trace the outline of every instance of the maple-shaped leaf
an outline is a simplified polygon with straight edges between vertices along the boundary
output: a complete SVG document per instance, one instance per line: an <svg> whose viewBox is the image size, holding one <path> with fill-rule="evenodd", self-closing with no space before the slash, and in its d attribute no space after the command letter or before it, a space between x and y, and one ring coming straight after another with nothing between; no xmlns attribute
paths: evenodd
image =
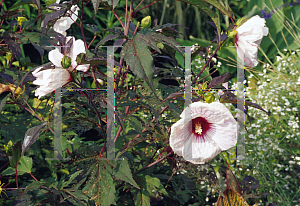
<svg viewBox="0 0 300 206"><path fill-rule="evenodd" d="M149 29L144 29L137 34L131 39L126 43L121 52L121 60L125 60L127 64L135 75L142 79L148 84L150 88L156 96L156 91L153 84L153 72L154 74L153 58L151 54L150 49L151 48L155 50L160 53L161 53L160 49L157 47L157 43L165 44L181 52L176 46L179 45L173 38L164 36L164 35L154 32Z"/></svg>
<svg viewBox="0 0 300 206"><path fill-rule="evenodd" d="M110 167L112 163L114 165L113 161L109 162L108 160L100 160L96 162L94 162L94 163L86 173L86 175L90 175L89 179L86 185L83 189L83 193L90 197L90 200L94 200L96 205L106 206L110 206L112 204L116 204L115 199L116 192L114 184L112 175L111 174L107 169L107 167Z"/></svg>

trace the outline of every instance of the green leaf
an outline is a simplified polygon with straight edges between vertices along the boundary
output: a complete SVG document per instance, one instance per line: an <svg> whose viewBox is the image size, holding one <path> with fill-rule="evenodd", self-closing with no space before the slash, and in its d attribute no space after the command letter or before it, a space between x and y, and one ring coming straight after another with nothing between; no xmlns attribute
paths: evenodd
<svg viewBox="0 0 300 206"><path fill-rule="evenodd" d="M20 163L17 168L18 173L20 172L18 171L26 173L31 173L32 165L32 158L30 157L22 156L20 159Z"/></svg>
<svg viewBox="0 0 300 206"><path fill-rule="evenodd" d="M31 197L30 195L25 193L26 194L22 193L21 195L15 198L14 206L25 206L30 205L29 202L30 204Z"/></svg>
<svg viewBox="0 0 300 206"><path fill-rule="evenodd" d="M13 5L13 6L8 9L9 10L14 10L16 8L24 5L33 4L33 1L23 1L18 3L17 3Z"/></svg>
<svg viewBox="0 0 300 206"><path fill-rule="evenodd" d="M116 192L115 190L115 186L113 182L113 179L110 173L107 169L108 168L112 166L110 165L114 165L113 162L110 162L106 160L99 160L101 161L97 161L97 163L93 164L90 168L86 173L91 175L88 182L85 186L82 191L87 195L91 197L90 200L94 200L96 203L96 205L106 206L110 206L112 204L116 204L115 199Z"/></svg>
<svg viewBox="0 0 300 206"><path fill-rule="evenodd" d="M142 188L142 190L138 192L135 196L134 201L136 206L150 206L150 195L148 191L147 190L143 190Z"/></svg>
<svg viewBox="0 0 300 206"><path fill-rule="evenodd" d="M0 102L1 100L0 105L0 113L4 107L5 107L7 98L8 98L11 93L9 92L5 92L7 93L2 93L0 96Z"/></svg>
<svg viewBox="0 0 300 206"><path fill-rule="evenodd" d="M77 54L76 61L78 65L89 64L98 64L107 65L107 59L103 58L93 58L86 60L86 54L82 53L81 52L78 56Z"/></svg>
<svg viewBox="0 0 300 206"><path fill-rule="evenodd" d="M2 20L6 19L12 16L22 12L23 11L25 10L23 9L15 9L17 10L10 11L8 10L3 13L0 17L1 21Z"/></svg>
<svg viewBox="0 0 300 206"><path fill-rule="evenodd" d="M116 193L115 188L111 174L106 170L102 163L104 162L102 161L101 160L100 167L100 176L101 178L97 184L98 184L98 194L99 192L98 200L97 202L104 206L109 206L112 204L116 204L115 201L115 195Z"/></svg>
<svg viewBox="0 0 300 206"><path fill-rule="evenodd" d="M65 187L69 185L71 182L72 184L72 181L84 170L80 170L74 173L70 176L69 180L63 183L63 187Z"/></svg>
<svg viewBox="0 0 300 206"><path fill-rule="evenodd" d="M10 167L8 167L8 168L4 170L1 174L3 176L7 176L15 174L13 175L17 174L16 173L14 168ZM18 172L18 175L22 175L25 173L23 172Z"/></svg>
<svg viewBox="0 0 300 206"><path fill-rule="evenodd" d="M14 168L16 168L19 162L21 155L21 141L19 141L15 143L12 149L12 160L10 162L10 166Z"/></svg>
<svg viewBox="0 0 300 206"><path fill-rule="evenodd" d="M225 8L224 7L219 1L215 0L202 0L212 5L222 12L224 14L230 18L231 17L233 17L233 14L231 10L229 11Z"/></svg>
<svg viewBox="0 0 300 206"><path fill-rule="evenodd" d="M152 190L156 190L161 193L165 195L169 196L169 195L163 186L160 182L160 180L156 177L152 177L148 175L144 176L146 177L147 186L151 189L149 192L151 191L152 194Z"/></svg>
<svg viewBox="0 0 300 206"><path fill-rule="evenodd" d="M109 35L105 37L97 44L95 48L97 49L98 47L106 42L114 39L120 37L120 35L110 34ZM124 37L125 39L125 36Z"/></svg>
<svg viewBox="0 0 300 206"><path fill-rule="evenodd" d="M76 60L77 64L80 64L78 65L82 64L84 63L80 63L85 61L85 58L86 54L82 53L81 53L77 55Z"/></svg>
<svg viewBox="0 0 300 206"><path fill-rule="evenodd" d="M205 0L180 0L178 1L184 2L188 4L190 4L200 9L206 13L211 18L215 25L217 29L218 37L218 39L220 39L220 24L218 16L215 12L209 9L210 5L204 1L207 1ZM218 42L220 44L219 40Z"/></svg>
<svg viewBox="0 0 300 206"><path fill-rule="evenodd" d="M128 41L122 49L121 54L121 60L125 60L126 62L130 67L134 74L143 79L149 86L152 91L156 94L154 86L152 81L152 77L154 72L153 63L153 59L151 55L151 53L149 49L150 43L146 41L150 38L146 35L142 34L137 34L134 38ZM158 51L160 51L159 48Z"/></svg>
<svg viewBox="0 0 300 206"><path fill-rule="evenodd" d="M115 177L129 183L135 187L139 189L141 189L140 188L135 181L132 176L132 173L129 167L129 165L127 159L123 159L125 160L117 161L117 164L115 170L114 168L113 174Z"/></svg>
<svg viewBox="0 0 300 206"><path fill-rule="evenodd" d="M33 191L38 189L43 185L45 184L39 181L35 181L31 183L27 186L26 187L25 191L23 192Z"/></svg>
<svg viewBox="0 0 300 206"><path fill-rule="evenodd" d="M136 117L132 116L130 117L130 121L133 127L141 136L142 138L143 136L142 130L143 130L141 122L136 118Z"/></svg>
<svg viewBox="0 0 300 206"><path fill-rule="evenodd" d="M70 194L73 199L78 200L75 203L77 206L79 202L80 203L83 205L87 205L85 204L80 200L85 200L83 201L88 202L89 199L88 196L87 196L79 190L67 189L63 190L66 191L69 196Z"/></svg>
<svg viewBox="0 0 300 206"><path fill-rule="evenodd" d="M163 186L160 182L160 180L156 177L152 177L148 175L144 176L139 176L139 181L138 181L141 188L140 190L136 190L135 195L135 200L134 198L135 205L139 206L141 205L146 206L150 206L150 196L154 196L154 193L153 195L152 190L158 191L158 192L163 194L169 196L169 195Z"/></svg>

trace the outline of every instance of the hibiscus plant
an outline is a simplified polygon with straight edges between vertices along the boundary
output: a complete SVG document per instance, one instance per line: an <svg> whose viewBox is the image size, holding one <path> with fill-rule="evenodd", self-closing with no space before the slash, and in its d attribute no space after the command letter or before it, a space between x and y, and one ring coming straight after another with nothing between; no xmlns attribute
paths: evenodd
<svg viewBox="0 0 300 206"><path fill-rule="evenodd" d="M238 62L243 62L242 69L258 66L257 56L260 43L268 33L265 20L257 15L250 18L237 19L229 6L220 1L198 0L178 0L177 3L186 4L205 14L212 20L207 23L214 29L209 45L184 45L179 43L182 29L193 29L176 24L159 22L156 16L143 15L150 8L161 4L165 10L167 2L122 0L75 0L71 1L47 0L19 1L14 4L1 0L2 7L0 47L2 59L0 91L1 128L0 132L1 144L0 189L6 191L1 200L4 205L137 205L205 205L206 193L200 190L200 182L206 178L217 189L219 196L213 200L218 205L248 205L246 198L260 198L261 194L250 195L242 190L231 169L238 160L236 155L228 155L227 150L240 152L239 133L245 126L223 103L249 106L271 114L257 104L237 97L228 85L229 80L236 81L236 72L225 72L220 68L221 75L214 77L209 71L216 58L216 54L228 46L235 46ZM252 181L256 184L250 186L253 191L261 187L255 178L248 176L241 182ZM25 46L30 45L35 53L33 62L25 52ZM213 168L210 164L217 155L220 159L218 167ZM228 27L221 26L221 16L229 19ZM222 170L226 172L226 188L222 182ZM207 165L212 169L208 173L202 168Z"/></svg>

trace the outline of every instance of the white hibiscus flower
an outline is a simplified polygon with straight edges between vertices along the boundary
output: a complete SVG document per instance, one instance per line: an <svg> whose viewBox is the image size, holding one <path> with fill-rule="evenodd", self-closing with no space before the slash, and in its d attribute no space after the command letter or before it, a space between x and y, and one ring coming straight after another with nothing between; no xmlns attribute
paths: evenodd
<svg viewBox="0 0 300 206"><path fill-rule="evenodd" d="M68 30L71 26L77 20L78 16L79 7L77 5L73 5L70 9L71 10L67 11L67 16L59 18L53 26L54 31L63 35L64 36L66 36L67 35L66 30ZM52 6L51 9L55 10L59 10L62 8L57 6ZM59 4L60 2L60 0L56 0L56 4ZM42 21L41 26L44 27L44 21ZM65 3L64 1L63 3Z"/></svg>
<svg viewBox="0 0 300 206"><path fill-rule="evenodd" d="M72 38L73 42L74 43L72 43L68 53L61 53L61 47L58 47L51 51L49 53L48 57L51 62L57 67L61 67L62 59L64 58L64 54L65 55L71 58L71 68L75 68L79 71L81 71L86 72L89 68L89 64L81 65L77 65L76 59L78 54L83 53L85 54L86 53L84 43L81 39L75 41L75 38L70 36L69 36L67 37L66 38L66 42L69 42Z"/></svg>
<svg viewBox="0 0 300 206"><path fill-rule="evenodd" d="M56 21L56 22L53 26L54 31L61 34L65 36L67 35L66 30L68 30L71 26L77 20L78 16L79 7L77 5L73 5L69 11L67 11L67 14L70 16L62 17ZM60 1L61 0L57 0L56 3L58 4Z"/></svg>
<svg viewBox="0 0 300 206"><path fill-rule="evenodd" d="M252 68L256 66L258 64L257 59L258 48L260 44L263 37L268 35L268 28L264 26L266 22L265 19L261 18L257 15L255 16L254 16L239 27L236 29L237 33L235 37L235 39L237 54L240 59L244 59L245 66Z"/></svg>
<svg viewBox="0 0 300 206"><path fill-rule="evenodd" d="M33 84L40 86L35 92L35 96L38 96L38 100L40 97L44 96L49 93L50 93L59 88L70 82L72 78L71 74L69 73L67 69L58 68L52 69L48 69L41 71L40 70L44 67L39 67L41 68L38 68L32 73L34 77L38 78L37 79L33 81Z"/></svg>
<svg viewBox="0 0 300 206"><path fill-rule="evenodd" d="M196 164L202 164L212 159L222 151L227 150L236 145L237 141L237 124L231 113L222 103L217 102L209 103L195 102L185 109L180 116L182 118L171 127L170 145L176 155L182 156L186 161Z"/></svg>

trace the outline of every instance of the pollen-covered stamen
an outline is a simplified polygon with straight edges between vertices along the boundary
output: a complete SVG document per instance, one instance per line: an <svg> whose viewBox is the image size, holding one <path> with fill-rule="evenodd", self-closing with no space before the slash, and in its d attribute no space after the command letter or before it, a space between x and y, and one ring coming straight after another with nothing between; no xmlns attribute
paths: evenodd
<svg viewBox="0 0 300 206"><path fill-rule="evenodd" d="M204 141L207 136L207 132L211 129L211 123L208 122L206 118L200 117L198 117L192 120L192 131L195 135L195 137L197 140Z"/></svg>
<svg viewBox="0 0 300 206"><path fill-rule="evenodd" d="M199 136L202 132L202 128L200 123L198 121L195 125L195 133L199 134Z"/></svg>

